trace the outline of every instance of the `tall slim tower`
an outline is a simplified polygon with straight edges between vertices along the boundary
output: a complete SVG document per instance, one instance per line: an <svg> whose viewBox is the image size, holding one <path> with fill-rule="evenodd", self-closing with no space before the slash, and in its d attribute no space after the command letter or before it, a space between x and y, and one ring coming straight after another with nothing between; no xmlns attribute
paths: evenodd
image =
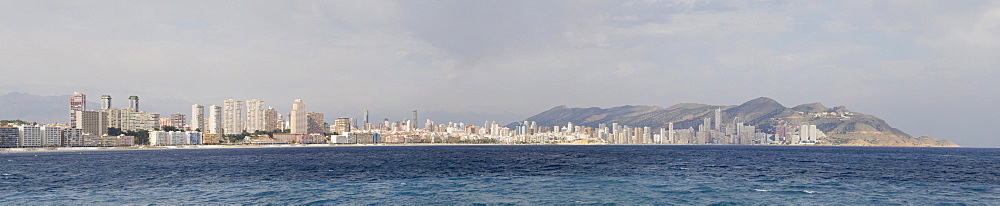
<svg viewBox="0 0 1000 206"><path fill-rule="evenodd" d="M364 111L364 119L363 123L367 125L369 122L369 113L367 109L365 110Z"/></svg>
<svg viewBox="0 0 1000 206"><path fill-rule="evenodd" d="M675 140L674 133L674 129L673 122L669 122L671 123L668 123L668 133L666 137L667 137L668 141L669 141L672 143L676 143L677 141Z"/></svg>
<svg viewBox="0 0 1000 206"><path fill-rule="evenodd" d="M264 101L260 100L253 99L246 101L246 123L245 127L246 131L250 132L257 131L266 131L265 126L266 125L265 118L265 114Z"/></svg>
<svg viewBox="0 0 1000 206"><path fill-rule="evenodd" d="M77 92L73 92L75 93L70 97L70 124L74 126L77 125L77 121L78 121L76 112L81 111L86 111L86 94Z"/></svg>
<svg viewBox="0 0 1000 206"><path fill-rule="evenodd" d="M308 133L308 122L306 109L305 104L301 99L297 99L293 102L292 109L290 115L290 125L291 133L295 133L302 134Z"/></svg>
<svg viewBox="0 0 1000 206"><path fill-rule="evenodd" d="M244 128L243 109L243 101L234 99L224 100L223 111L223 130L224 134L241 134Z"/></svg>
<svg viewBox="0 0 1000 206"><path fill-rule="evenodd" d="M721 131L721 107L715 110L715 117L714 122L713 129L717 131Z"/></svg>
<svg viewBox="0 0 1000 206"><path fill-rule="evenodd" d="M211 105L209 111L209 118L207 132L215 134L221 134L222 130L222 124L223 110L221 106L215 105Z"/></svg>
<svg viewBox="0 0 1000 206"><path fill-rule="evenodd" d="M204 126L205 128L204 121L204 106L199 104L193 104L192 107L190 126L190 130L194 131L198 130L199 131L205 131Z"/></svg>
<svg viewBox="0 0 1000 206"><path fill-rule="evenodd" d="M129 108L133 109L133 111L139 111L139 100L138 96L130 96L129 99L130 103L129 104Z"/></svg>
<svg viewBox="0 0 1000 206"><path fill-rule="evenodd" d="M104 110L111 109L112 102L111 101L112 99L110 95L102 95L101 98L101 109Z"/></svg>
<svg viewBox="0 0 1000 206"><path fill-rule="evenodd" d="M416 126L417 116L418 118L417 114L417 110L414 110L412 111L413 115L412 124L410 125L411 127L411 129L416 129Z"/></svg>

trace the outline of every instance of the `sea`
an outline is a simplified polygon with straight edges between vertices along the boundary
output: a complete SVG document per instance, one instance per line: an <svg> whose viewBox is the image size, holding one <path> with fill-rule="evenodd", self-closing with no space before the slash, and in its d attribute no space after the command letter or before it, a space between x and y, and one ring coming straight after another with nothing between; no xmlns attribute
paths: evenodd
<svg viewBox="0 0 1000 206"><path fill-rule="evenodd" d="M0 205L91 205L182 204L373 205L762 205L1000 205L1000 149L958 148L840 147L804 146L646 146L584 145L472 145L466 146L360 146L198 149L17 153L0 153Z"/></svg>

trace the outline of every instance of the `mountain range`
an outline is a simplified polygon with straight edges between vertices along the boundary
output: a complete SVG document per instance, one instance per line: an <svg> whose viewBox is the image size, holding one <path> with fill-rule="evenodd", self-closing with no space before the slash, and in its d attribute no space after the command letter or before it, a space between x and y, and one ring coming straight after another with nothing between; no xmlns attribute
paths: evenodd
<svg viewBox="0 0 1000 206"><path fill-rule="evenodd" d="M715 118L714 110L721 109L721 119L723 123L732 123L741 122L746 125L754 126L766 133L774 133L775 125L796 125L807 124L814 125L827 135L821 141L820 145L861 146L879 146L956 147L959 146L947 140L941 140L925 136L915 138L900 130L892 127L883 120L871 115L850 111L844 106L840 106L829 108L820 103L810 103L789 108L768 97L760 97L738 105L712 105L693 103L683 103L664 108L653 106L622 106L610 108L571 108L564 105L558 106L528 118L525 121L534 121L539 126L564 126L571 122L576 125L595 127L602 123L617 123L630 126L658 128L666 127L670 123L674 123L674 128L697 128L705 118ZM509 127L518 123L512 123Z"/></svg>
<svg viewBox="0 0 1000 206"><path fill-rule="evenodd" d="M71 95L53 96L42 96L25 93L16 92L13 92L0 96L0 119L7 120L15 120L19 119L31 122L32 121L40 123L68 123L70 114L69 109L69 100ZM96 103L88 102L89 105L94 105Z"/></svg>

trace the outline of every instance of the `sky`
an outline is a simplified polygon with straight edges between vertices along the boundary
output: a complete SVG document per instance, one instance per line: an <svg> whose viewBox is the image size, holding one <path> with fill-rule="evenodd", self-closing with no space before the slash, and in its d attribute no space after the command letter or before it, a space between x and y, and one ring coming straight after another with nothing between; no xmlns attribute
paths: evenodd
<svg viewBox="0 0 1000 206"><path fill-rule="evenodd" d="M294 99L304 99L308 110L326 113L326 117L357 117L367 108L372 119L407 119L413 109L438 122L461 121L476 124L491 120L503 123L520 120L559 105L574 107L611 107L625 105L667 106L689 102L732 106L761 96L773 98L788 107L820 101L829 107L844 105L853 111L875 115L913 136L929 135L972 147L1000 147L1000 107L1000 2L994 1L602 1L581 0L561 1L420 1L34 1L0 0L0 93L23 92L39 95L64 95L85 91L95 102L101 94L111 94L123 108L128 95L137 95L157 113L190 113L190 104L219 105L226 99L259 99L287 114Z"/></svg>

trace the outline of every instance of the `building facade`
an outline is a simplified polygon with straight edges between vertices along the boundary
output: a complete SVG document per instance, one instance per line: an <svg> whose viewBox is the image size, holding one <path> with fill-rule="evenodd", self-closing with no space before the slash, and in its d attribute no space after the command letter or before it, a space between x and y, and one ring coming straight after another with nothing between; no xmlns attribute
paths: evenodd
<svg viewBox="0 0 1000 206"><path fill-rule="evenodd" d="M37 126L16 126L19 130L19 136L18 147L42 147L42 140L43 136L41 131L41 127Z"/></svg>
<svg viewBox="0 0 1000 206"><path fill-rule="evenodd" d="M279 129L283 128L282 127L282 123L280 118L280 114L273 108L269 108L265 110L264 115L264 123L265 121L264 130L267 131L271 131Z"/></svg>
<svg viewBox="0 0 1000 206"><path fill-rule="evenodd" d="M324 114L323 113L313 112L307 112L307 129L308 133L316 133L323 134L327 132L327 130L325 126Z"/></svg>
<svg viewBox="0 0 1000 206"><path fill-rule="evenodd" d="M204 126L205 128L204 122L205 124L204 106L199 104L192 105L191 119L189 127L190 127L189 130L194 131L205 131Z"/></svg>
<svg viewBox="0 0 1000 206"><path fill-rule="evenodd" d="M18 142L20 138L20 132L19 128L13 127L0 127L0 148L9 148L18 146Z"/></svg>
<svg viewBox="0 0 1000 206"><path fill-rule="evenodd" d="M255 99L251 99L246 101L246 119L245 130L249 132L260 131L266 131L265 126L266 123L265 118L265 114L264 101Z"/></svg>
<svg viewBox="0 0 1000 206"><path fill-rule="evenodd" d="M84 134L103 135L107 133L108 123L107 113L100 111L77 111L77 119L76 123L75 128L80 128Z"/></svg>
<svg viewBox="0 0 1000 206"><path fill-rule="evenodd" d="M293 103L292 108L290 115L290 129L291 129L290 133L297 134L303 134L308 133L308 125L306 107L304 102L300 99L296 99Z"/></svg>
<svg viewBox="0 0 1000 206"><path fill-rule="evenodd" d="M207 129L208 133L218 134L222 134L222 121L223 111L221 106L215 105L211 105L209 108L209 119Z"/></svg>
<svg viewBox="0 0 1000 206"><path fill-rule="evenodd" d="M185 127L186 125L186 115L179 113L175 113L177 114L173 114L169 117L169 121L170 125L179 129Z"/></svg>
<svg viewBox="0 0 1000 206"><path fill-rule="evenodd" d="M185 132L175 131L168 132L164 131L153 131L149 133L149 139L150 145L157 146L180 145L199 145L203 143L202 134L199 132L195 132L189 131Z"/></svg>
<svg viewBox="0 0 1000 206"><path fill-rule="evenodd" d="M77 111L86 111L86 94L77 92L73 92L75 93L70 97L70 125L76 125L78 120Z"/></svg>
<svg viewBox="0 0 1000 206"><path fill-rule="evenodd" d="M241 134L244 128L243 109L243 101L239 100L230 99L224 101L223 108L223 134Z"/></svg>

